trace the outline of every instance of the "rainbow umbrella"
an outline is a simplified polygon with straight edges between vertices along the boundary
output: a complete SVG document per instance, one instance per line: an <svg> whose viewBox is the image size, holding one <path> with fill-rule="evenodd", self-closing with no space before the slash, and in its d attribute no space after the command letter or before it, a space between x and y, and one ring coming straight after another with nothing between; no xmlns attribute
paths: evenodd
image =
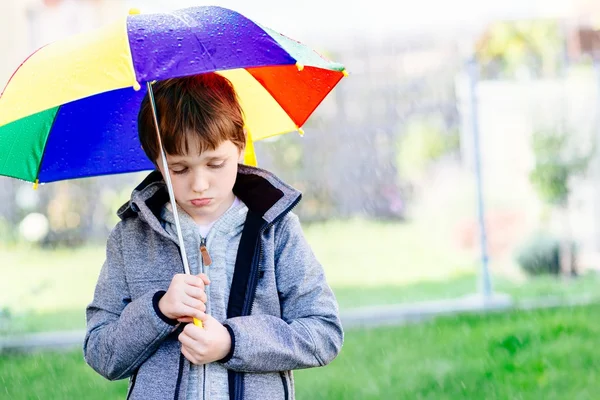
<svg viewBox="0 0 600 400"><path fill-rule="evenodd" d="M315 109L346 73L343 66L329 61L305 46L228 9L217 7L193 7L169 13L141 15L137 12L100 29L55 42L37 50L17 69L0 97L0 174L35 183L35 188L40 183L70 179L155 169L141 148L137 131L137 114L144 95L148 92L154 114L157 133L160 140L152 89L152 82L169 78L216 72L228 78L235 88L243 110L248 137L245 158L246 164L256 164L253 147L253 141L292 131L298 131ZM185 273L190 272L177 211L174 207L177 232ZM171 203L175 202L170 176L166 173L165 180ZM164 149L161 154L163 169L168 170Z"/></svg>
<svg viewBox="0 0 600 400"><path fill-rule="evenodd" d="M287 132L299 131L310 115L346 73L343 66L328 60L302 44L254 22L234 11L218 7L193 7L169 13L141 15L134 10L129 15L107 26L46 45L27 58L12 76L0 98L0 175L37 183L155 169L154 165L147 159L140 146L137 131L137 114L142 100L152 81L216 71L230 80L236 89L244 112L248 138L245 163L256 165L252 142Z"/></svg>

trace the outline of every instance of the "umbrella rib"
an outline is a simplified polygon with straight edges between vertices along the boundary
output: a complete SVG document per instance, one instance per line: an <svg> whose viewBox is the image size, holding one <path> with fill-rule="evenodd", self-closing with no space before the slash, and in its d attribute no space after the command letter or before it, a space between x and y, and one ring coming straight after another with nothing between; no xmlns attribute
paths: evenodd
<svg viewBox="0 0 600 400"><path fill-rule="evenodd" d="M19 71L24 64L32 57L43 48L47 46L48 45L44 45L36 50L25 59L14 72L11 76L3 89L0 93L0 99L4 93L15 76Z"/></svg>
<svg viewBox="0 0 600 400"><path fill-rule="evenodd" d="M49 129L46 138L44 145L43 150L38 167L38 169L36 173L35 180L39 181L39 175L41 171L43 161L46 154L47 144L54 127L56 121L59 113L62 106L58 106Z"/></svg>

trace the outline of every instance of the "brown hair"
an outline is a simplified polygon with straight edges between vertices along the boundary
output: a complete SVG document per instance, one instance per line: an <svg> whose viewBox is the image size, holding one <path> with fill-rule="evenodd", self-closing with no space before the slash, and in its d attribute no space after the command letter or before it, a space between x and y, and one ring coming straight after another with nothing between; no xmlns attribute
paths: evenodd
<svg viewBox="0 0 600 400"><path fill-rule="evenodd" d="M216 149L223 141L230 140L241 150L245 147L245 140L243 114L232 84L224 77L215 73L207 73L199 75L177 78L156 82L153 86L153 90L162 143L167 154L180 155L189 153L189 135L197 135L200 147L199 152ZM143 149L150 160L154 163L161 156L149 96L147 92L142 102L138 116L138 134Z"/></svg>

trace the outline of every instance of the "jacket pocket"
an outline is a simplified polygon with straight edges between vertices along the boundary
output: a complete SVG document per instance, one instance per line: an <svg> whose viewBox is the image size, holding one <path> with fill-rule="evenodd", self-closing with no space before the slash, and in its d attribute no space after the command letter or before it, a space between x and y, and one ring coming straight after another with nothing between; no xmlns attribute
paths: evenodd
<svg viewBox="0 0 600 400"><path fill-rule="evenodd" d="M280 375L282 381L284 392L284 398L285 400L289 400L290 399L289 392L288 382L286 374L286 372L281 370Z"/></svg>

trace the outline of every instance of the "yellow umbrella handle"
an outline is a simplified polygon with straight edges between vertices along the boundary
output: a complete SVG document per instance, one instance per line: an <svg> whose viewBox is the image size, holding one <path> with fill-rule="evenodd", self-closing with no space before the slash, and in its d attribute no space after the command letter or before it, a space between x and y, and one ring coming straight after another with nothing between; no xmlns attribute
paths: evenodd
<svg viewBox="0 0 600 400"><path fill-rule="evenodd" d="M199 320L195 318L193 318L193 322L195 326L197 326L201 328L203 328L203 324L202 321Z"/></svg>

